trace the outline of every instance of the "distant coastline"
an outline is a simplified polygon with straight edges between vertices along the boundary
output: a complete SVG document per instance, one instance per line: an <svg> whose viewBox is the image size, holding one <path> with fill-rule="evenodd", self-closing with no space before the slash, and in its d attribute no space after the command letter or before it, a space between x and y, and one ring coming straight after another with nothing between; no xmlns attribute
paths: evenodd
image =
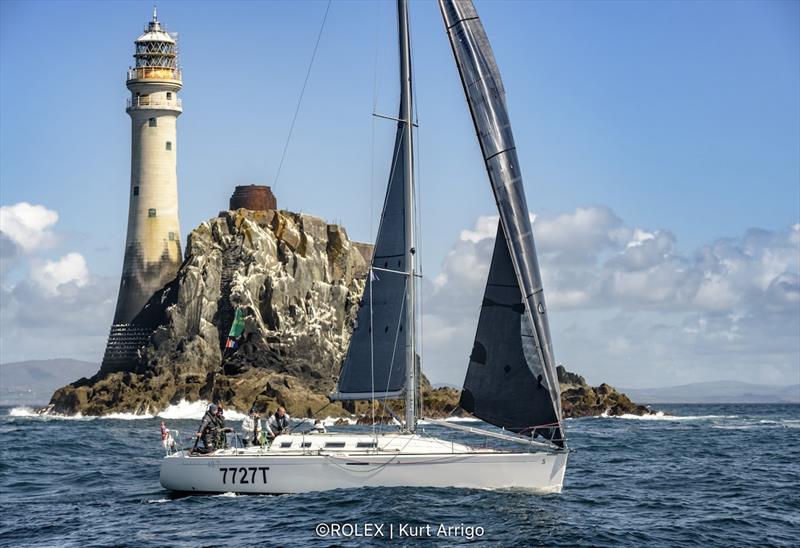
<svg viewBox="0 0 800 548"><path fill-rule="evenodd" d="M737 404L756 403L800 403L800 384L788 385L773 385L749 383L738 381L710 381L665 387L640 389L634 388L622 388L621 390L636 401L651 404L676 403L718 404L727 403Z"/></svg>

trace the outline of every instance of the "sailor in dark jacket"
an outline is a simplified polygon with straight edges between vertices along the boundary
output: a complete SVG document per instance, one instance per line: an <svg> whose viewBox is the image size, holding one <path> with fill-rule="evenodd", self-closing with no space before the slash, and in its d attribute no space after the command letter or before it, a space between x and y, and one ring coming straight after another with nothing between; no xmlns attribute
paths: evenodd
<svg viewBox="0 0 800 548"><path fill-rule="evenodd" d="M216 413L215 417L216 425L217 440L216 447L221 449L227 447L227 438L226 433L233 430L225 427L225 419L223 413L223 409L222 405L217 405Z"/></svg>
<svg viewBox="0 0 800 548"><path fill-rule="evenodd" d="M212 453L216 448L217 443L219 422L217 418L217 406L214 404L210 404L207 411L204 415L199 429L196 435L203 443L203 449L198 452L204 453Z"/></svg>

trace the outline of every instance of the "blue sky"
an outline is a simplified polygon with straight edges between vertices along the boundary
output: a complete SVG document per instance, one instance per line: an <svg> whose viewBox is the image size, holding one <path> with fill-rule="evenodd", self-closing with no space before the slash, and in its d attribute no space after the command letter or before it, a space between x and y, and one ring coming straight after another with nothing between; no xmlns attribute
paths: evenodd
<svg viewBox="0 0 800 548"><path fill-rule="evenodd" d="M710 272L697 257L727 238L745 250L751 228L785 239L782 268L764 266L764 271L788 284L787 316L770 320L798 326L794 282L799 260L792 227L800 218L800 2L520 2L476 2L503 75L531 211L547 222L571 219L563 228L570 235L586 219L634 234L669 235L669 253L702 274ZM129 176L130 123L125 111L125 71L131 61L132 43L151 14L150 2L4 2L0 7L0 206L28 202L58 213L58 221L47 225L52 237L9 260L3 270L3 292L44 275L36 271L74 253L84 258L86 277L113 288L121 270ZM310 2L159 2L159 19L179 34L184 82L177 148L182 234L223 209L235 184L272 182L326 3ZM354 240L372 240L387 170L393 124L372 118L371 111L395 114L397 98L394 8L390 2L334 2L276 192L280 206L342 221ZM414 1L411 10L418 111L425 273L429 280L447 279L448 257L466 241L463 235L495 211L452 57L435 2ZM672 314L684 331L700 312L695 299L676 312L633 303L624 290L619 300L600 307L623 339L626 318L649 313L654 326ZM85 345L75 340L45 350L4 339L1 360L39 358L52 351L98 361L106 326ZM702 349L686 347L679 360L694 360L698 381L731 377L724 368L726 343L708 339ZM569 328L600 324L598 306L567 304L559 321L557 297L552 304L555 342L573 346ZM591 378L623 382L631 377L611 352L597 363L589 356L568 349L562 354ZM799 382L800 346L788 335L785 348L761 376L772 382ZM451 380L464 352L461 339L445 341L435 352L440 381ZM635 385L663 384L688 378L686 372L664 373L671 357L651 356L654 374L638 368ZM618 243L593 250L598 270L630 247ZM108 325L114 307L96 303L97 325ZM628 350L625 360L639 359L631 340L612 350ZM6 320L13 322L12 306L6 298ZM72 255L72 272L85 273ZM771 247L757 257L776 256ZM746 291L738 280L730 291Z"/></svg>

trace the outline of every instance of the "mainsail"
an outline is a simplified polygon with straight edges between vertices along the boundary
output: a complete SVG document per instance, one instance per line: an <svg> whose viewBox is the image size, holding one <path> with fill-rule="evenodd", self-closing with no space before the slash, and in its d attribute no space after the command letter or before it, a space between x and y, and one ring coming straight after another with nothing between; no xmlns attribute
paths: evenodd
<svg viewBox="0 0 800 548"><path fill-rule="evenodd" d="M336 391L329 397L334 400L381 399L397 397L409 386L407 397L407 427L413 429L415 400L415 382L413 339L414 334L413 293L413 257L412 180L413 172L411 111L410 64L406 2L398 2L398 23L400 42L400 72L401 96L395 143L387 190L372 259L372 267L357 316L357 321L341 371Z"/></svg>
<svg viewBox="0 0 800 548"><path fill-rule="evenodd" d="M562 445L560 392L555 366L541 279L528 210L501 78L488 39L471 0L438 0L469 106L500 216L500 224L479 323L461 402L467 411L490 423L528 435L541 434Z"/></svg>

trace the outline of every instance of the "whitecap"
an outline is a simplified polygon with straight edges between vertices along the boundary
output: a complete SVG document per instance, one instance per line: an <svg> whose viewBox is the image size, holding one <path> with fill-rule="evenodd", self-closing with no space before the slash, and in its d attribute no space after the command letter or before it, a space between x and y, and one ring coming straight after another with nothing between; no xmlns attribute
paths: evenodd
<svg viewBox="0 0 800 548"><path fill-rule="evenodd" d="M40 413L29 407L16 407L9 410L8 415L13 417L24 418L29 418L49 420L93 420L99 417L87 416L86 417L79 413L74 415L65 415L54 413Z"/></svg>
<svg viewBox="0 0 800 548"><path fill-rule="evenodd" d="M615 416L604 413L594 418L601 418L624 419L633 420L656 421L681 421L702 420L725 419L733 419L739 417L736 415L710 415L688 416L679 416L666 414L661 411L652 414L644 415L624 414Z"/></svg>
<svg viewBox="0 0 800 548"><path fill-rule="evenodd" d="M200 420L203 416L211 402L201 400L190 402L182 400L176 404L171 405L156 415L160 418L176 420L185 419L195 419ZM246 414L231 408L224 408L224 415L227 420L241 420L245 418Z"/></svg>
<svg viewBox="0 0 800 548"><path fill-rule="evenodd" d="M38 416L33 408L27 407L16 407L9 410L8 415L16 417L34 417Z"/></svg>
<svg viewBox="0 0 800 548"><path fill-rule="evenodd" d="M126 413L113 413L104 415L97 418L103 419L124 420L128 420L151 419L155 416L146 413L142 414Z"/></svg>
<svg viewBox="0 0 800 548"><path fill-rule="evenodd" d="M181 419L201 419L209 404L205 401L188 402L182 399L178 404L171 405L164 410L154 415L148 412L142 413L111 413L100 416L85 416L80 413L72 415L67 415L50 412L40 413L29 407L16 407L9 410L8 415L15 417L66 420L94 420L98 419L119 420L134 420L159 418L176 420ZM231 420L241 420L247 415L229 408L224 410L226 419Z"/></svg>

